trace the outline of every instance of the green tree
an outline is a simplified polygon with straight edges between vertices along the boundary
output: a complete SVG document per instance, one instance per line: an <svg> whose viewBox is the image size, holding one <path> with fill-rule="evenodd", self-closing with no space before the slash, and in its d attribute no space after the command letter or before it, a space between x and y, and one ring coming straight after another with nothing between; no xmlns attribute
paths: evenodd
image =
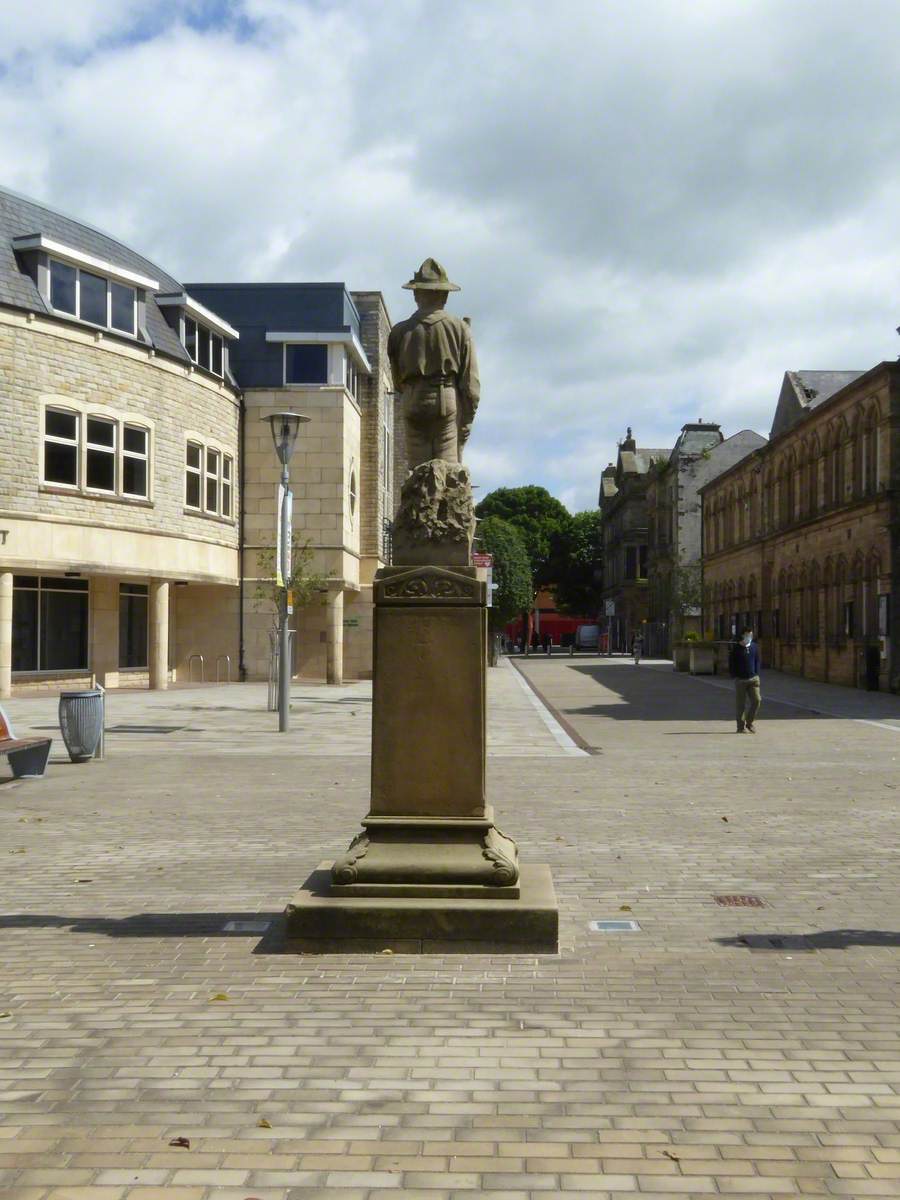
<svg viewBox="0 0 900 1200"><path fill-rule="evenodd" d="M557 606L560 611L573 615L595 615L599 606L601 585L600 574L602 554L602 529L599 509L575 513L564 528L553 535L547 571L552 580Z"/></svg>
<svg viewBox="0 0 900 1200"><path fill-rule="evenodd" d="M533 485L514 488L499 488L488 494L476 507L476 514L479 518L498 517L516 527L522 538L530 561L533 583L537 587L552 583L548 569L554 535L566 529L571 521L571 516L563 504L542 487Z"/></svg>
<svg viewBox="0 0 900 1200"><path fill-rule="evenodd" d="M292 592L294 612L309 604L328 588L326 578L310 569L315 554L310 541L295 534L292 540L291 574L287 582L288 590ZM257 552L257 568L258 574L252 598L258 611L271 611L274 628L278 629L279 607L282 589L276 582L275 546L263 546Z"/></svg>
<svg viewBox="0 0 900 1200"><path fill-rule="evenodd" d="M533 598L532 574L527 552L522 538L518 530L513 524L498 517L487 517L478 526L479 549L494 555L493 582L498 585L493 594L493 603L490 613L491 627L498 630L521 612L530 608Z"/></svg>

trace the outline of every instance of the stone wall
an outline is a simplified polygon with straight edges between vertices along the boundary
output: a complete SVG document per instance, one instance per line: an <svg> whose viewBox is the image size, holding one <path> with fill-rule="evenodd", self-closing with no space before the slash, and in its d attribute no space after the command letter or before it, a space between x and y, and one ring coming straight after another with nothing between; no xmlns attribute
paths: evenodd
<svg viewBox="0 0 900 1200"><path fill-rule="evenodd" d="M232 455L237 473L239 407L237 398L229 388L140 348L46 320L0 310L0 386L3 392L4 419L0 424L0 514L117 530L162 535L203 542L236 552L238 541L237 522L190 513L184 508L186 432L194 433ZM150 499L146 501L93 496L40 484L41 401L134 418L151 429ZM134 569L165 576L168 564L160 559L159 541L142 563L138 541ZM2 549L10 558L27 559L28 549L8 542ZM60 547L60 565L69 565L63 535L56 533L53 544ZM235 477L232 512L238 513L239 495ZM229 572L236 581L236 553Z"/></svg>
<svg viewBox="0 0 900 1200"><path fill-rule="evenodd" d="M703 491L704 565L704 625L708 629L749 611L760 638L764 664L818 679L853 686L864 686L867 656L877 655L881 689L898 687L897 626L897 548L890 539L898 478L899 369L896 364L881 364L811 411L793 427L714 480ZM885 633L879 622L879 597L887 597L892 625Z"/></svg>

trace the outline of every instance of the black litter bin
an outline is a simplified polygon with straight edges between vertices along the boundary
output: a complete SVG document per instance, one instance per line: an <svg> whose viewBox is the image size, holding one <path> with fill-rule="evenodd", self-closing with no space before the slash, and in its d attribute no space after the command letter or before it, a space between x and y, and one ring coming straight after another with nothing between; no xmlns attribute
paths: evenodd
<svg viewBox="0 0 900 1200"><path fill-rule="evenodd" d="M82 762L90 760L96 752L102 734L104 715L104 694L99 688L61 693L59 701L59 719L62 735L72 762Z"/></svg>

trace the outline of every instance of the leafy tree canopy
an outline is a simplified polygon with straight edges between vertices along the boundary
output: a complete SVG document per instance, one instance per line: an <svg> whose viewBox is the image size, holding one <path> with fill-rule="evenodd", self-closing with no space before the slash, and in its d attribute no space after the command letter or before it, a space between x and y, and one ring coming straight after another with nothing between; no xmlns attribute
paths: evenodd
<svg viewBox="0 0 900 1200"><path fill-rule="evenodd" d="M599 606L601 583L599 575L602 552L602 538L600 509L580 512L571 517L567 525L553 536L547 570L553 582L557 605L560 611L575 615L595 615Z"/></svg>
<svg viewBox="0 0 900 1200"><path fill-rule="evenodd" d="M554 582L548 573L548 564L554 535L566 529L571 521L571 516L563 504L542 487L533 485L514 488L499 488L488 494L477 506L476 514L479 518L498 517L514 526L520 534L528 555L535 587Z"/></svg>
<svg viewBox="0 0 900 1200"><path fill-rule="evenodd" d="M533 601L532 573L526 548L518 529L510 522L494 516L483 519L478 528L479 547L494 556L493 581L498 586L493 595L493 606L490 611L492 627L499 628L522 612L530 608Z"/></svg>
<svg viewBox="0 0 900 1200"><path fill-rule="evenodd" d="M293 593L293 604L295 611L311 603L321 593L327 592L327 578L311 570L315 554L311 541L294 532L292 539L291 574L286 587ZM257 570L258 574L252 596L257 611L269 611L272 615L273 627L277 629L279 622L279 605L283 589L276 583L276 550L274 546L263 546L257 552Z"/></svg>

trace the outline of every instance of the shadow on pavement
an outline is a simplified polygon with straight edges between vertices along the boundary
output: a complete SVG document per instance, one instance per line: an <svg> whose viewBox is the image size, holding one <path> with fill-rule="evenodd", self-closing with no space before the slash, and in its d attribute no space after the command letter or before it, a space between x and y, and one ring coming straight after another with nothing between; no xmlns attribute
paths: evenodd
<svg viewBox="0 0 900 1200"><path fill-rule="evenodd" d="M714 939L719 945L746 948L751 950L811 952L822 949L845 949L855 946L868 946L892 948L900 947L900 933L882 930L840 929L808 934L755 933Z"/></svg>
<svg viewBox="0 0 900 1200"><path fill-rule="evenodd" d="M282 912L256 912L227 911L212 913L141 913L119 918L92 916L77 917L48 914L12 914L0 915L0 929L23 929L52 928L65 929L70 932L102 935L112 937L207 937L212 936L235 937L258 936L268 930L259 927L265 922L269 929L282 918ZM231 922L238 927L226 930L225 926Z"/></svg>
<svg viewBox="0 0 900 1200"><path fill-rule="evenodd" d="M734 701L732 688L686 687L684 676L667 667L635 666L631 661L608 661L603 665L574 665L573 670L588 677L617 698L582 707L565 707L566 715L590 715L622 721L734 721ZM763 676L760 720L798 720L817 719L821 714L768 698Z"/></svg>

